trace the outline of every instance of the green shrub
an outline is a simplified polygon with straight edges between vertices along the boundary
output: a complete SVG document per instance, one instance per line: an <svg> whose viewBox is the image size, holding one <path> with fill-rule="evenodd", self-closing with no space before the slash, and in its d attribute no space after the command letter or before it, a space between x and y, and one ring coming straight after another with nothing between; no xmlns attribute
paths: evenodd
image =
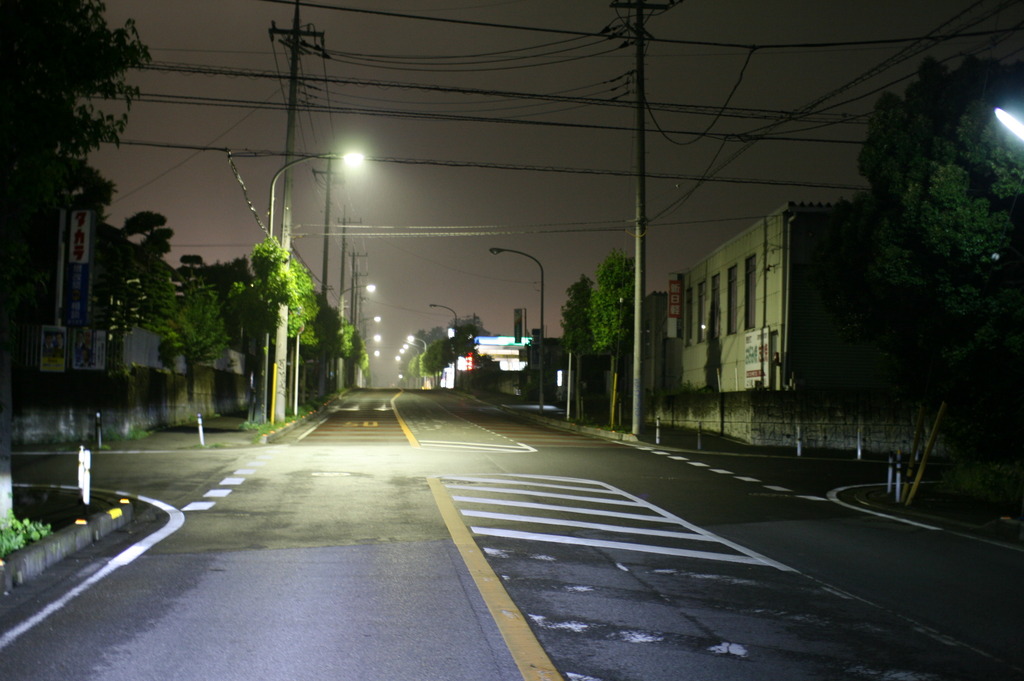
<svg viewBox="0 0 1024 681"><path fill-rule="evenodd" d="M993 503L1009 505L1020 503L1024 494L1024 464L1018 462L1006 463L963 461L955 465L943 475L943 487L950 491Z"/></svg>
<svg viewBox="0 0 1024 681"><path fill-rule="evenodd" d="M37 541L51 533L51 526L44 523L26 520L18 520L10 510L6 519L0 520L0 558L22 548L29 543Z"/></svg>

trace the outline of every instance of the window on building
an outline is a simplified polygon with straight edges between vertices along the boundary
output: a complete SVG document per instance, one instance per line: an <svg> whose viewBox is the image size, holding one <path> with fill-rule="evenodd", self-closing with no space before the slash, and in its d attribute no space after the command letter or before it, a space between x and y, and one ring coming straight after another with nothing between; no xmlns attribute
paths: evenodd
<svg viewBox="0 0 1024 681"><path fill-rule="evenodd" d="M705 341L707 326L707 318L705 314L706 310L706 282L701 282L698 284L697 303L697 343Z"/></svg>
<svg viewBox="0 0 1024 681"><path fill-rule="evenodd" d="M752 255L745 259L745 293L744 297L745 329L752 329L756 327L756 255Z"/></svg>
<svg viewBox="0 0 1024 681"><path fill-rule="evenodd" d="M693 342L693 319L694 315L693 302L693 292L692 287L687 287L685 295L684 307L685 323L685 340L688 345Z"/></svg>
<svg viewBox="0 0 1024 681"><path fill-rule="evenodd" d="M738 322L738 266L734 265L727 270L727 334L734 334L737 332Z"/></svg>
<svg viewBox="0 0 1024 681"><path fill-rule="evenodd" d="M712 276L711 293L711 304L709 330L709 338L718 338L721 334L721 312L720 289L720 275L717 274Z"/></svg>

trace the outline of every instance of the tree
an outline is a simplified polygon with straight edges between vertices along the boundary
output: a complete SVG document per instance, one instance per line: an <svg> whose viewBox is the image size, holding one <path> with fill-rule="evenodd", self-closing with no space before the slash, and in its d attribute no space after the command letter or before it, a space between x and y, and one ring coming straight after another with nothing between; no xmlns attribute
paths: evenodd
<svg viewBox="0 0 1024 681"><path fill-rule="evenodd" d="M87 154L105 142L116 142L126 123L126 115L107 113L98 106L117 108L132 101L138 92L125 81L126 71L148 62L149 56L132 23L111 31L103 17L104 5L97 0L4 0L0 5L0 58L5 70L0 92L0 243L5 245L0 251L0 516L5 516L12 504L11 461L12 414L11 363L11 319L17 306L31 291L33 276L26 264L28 258L23 233L33 216L47 209L58 208L71 174Z"/></svg>
<svg viewBox="0 0 1024 681"><path fill-rule="evenodd" d="M221 304L214 290L197 280L184 286L183 294L177 302L177 312L163 324L160 353L165 366L173 366L174 360L179 354L185 360L188 397L191 403L194 398L194 369L196 365L216 359L229 344Z"/></svg>
<svg viewBox="0 0 1024 681"><path fill-rule="evenodd" d="M174 230L165 227L166 217L157 213L143 211L126 219L123 228L118 230L108 226L100 227L96 250L98 273L95 296L103 322L112 337L123 337L137 326L164 335L166 322L176 314L175 272L162 257L171 250L170 242ZM129 237L143 236L140 243L132 242Z"/></svg>
<svg viewBox="0 0 1024 681"><path fill-rule="evenodd" d="M612 397L610 407L610 425L614 426L616 422L616 409L618 397L618 372L619 358L624 349L632 347L633 309L632 300L634 285L634 261L620 250L614 249L598 267L596 273L597 287L591 295L589 319L593 337L593 347L595 351L609 353L611 357L611 369L613 376Z"/></svg>
<svg viewBox="0 0 1024 681"><path fill-rule="evenodd" d="M993 106L1019 100L1024 64L1007 65L968 58L952 72L934 61L925 61L903 96L884 94L875 106L858 166L872 189L837 205L831 228L820 244L818 280L826 303L849 336L873 341L889 357L894 381L902 392L915 400L948 402L947 441L962 455L998 458L1020 455L1012 426L1024 418L1024 307L1024 204L1016 205L1024 178L1024 144L1005 131L993 116Z"/></svg>
<svg viewBox="0 0 1024 681"><path fill-rule="evenodd" d="M570 362L574 357L577 369L573 373L573 393L576 399L576 411L577 417L581 416L582 398L580 392L580 370L582 366L582 356L593 352L593 335L590 322L590 310L593 291L593 281L583 273L579 279L567 289L567 299L561 309L563 334L562 344L564 349L570 353Z"/></svg>

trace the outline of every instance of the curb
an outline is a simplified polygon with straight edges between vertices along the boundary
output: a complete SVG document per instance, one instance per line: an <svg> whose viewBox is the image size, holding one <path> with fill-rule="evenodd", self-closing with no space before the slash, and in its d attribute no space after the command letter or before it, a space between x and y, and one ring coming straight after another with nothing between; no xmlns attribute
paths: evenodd
<svg viewBox="0 0 1024 681"><path fill-rule="evenodd" d="M894 516L908 518L937 525L949 530L1014 544L1024 544L1024 518L998 518L982 525L966 522L901 505L882 503L869 497L871 493L884 489L884 485L864 487L850 492L850 499L865 507Z"/></svg>
<svg viewBox="0 0 1024 681"><path fill-rule="evenodd" d="M94 492L93 496L112 507L106 510L97 512L87 518L85 524L75 524L67 526L44 538L12 553L0 560L0 580L3 586L3 593L9 593L13 588L37 577L48 568L74 553L85 548L111 533L131 523L135 516L133 503L121 503L120 498Z"/></svg>

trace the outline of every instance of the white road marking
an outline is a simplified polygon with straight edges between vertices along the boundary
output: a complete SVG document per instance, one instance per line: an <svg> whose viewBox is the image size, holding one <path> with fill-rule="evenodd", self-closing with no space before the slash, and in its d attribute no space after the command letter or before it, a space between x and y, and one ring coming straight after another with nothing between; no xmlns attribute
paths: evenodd
<svg viewBox="0 0 1024 681"><path fill-rule="evenodd" d="M245 482L245 477L228 477L219 482L220 485L239 485Z"/></svg>
<svg viewBox="0 0 1024 681"><path fill-rule="evenodd" d="M734 474L730 471L723 469L709 469L712 473L721 474L732 475Z"/></svg>
<svg viewBox="0 0 1024 681"><path fill-rule="evenodd" d="M28 619L6 632L0 639L0 650L4 649L22 635L65 607L70 601L83 593L115 570L132 562L153 546L175 532L184 524L185 516L181 511L161 501L137 495L139 500L157 507L170 515L168 522L160 529L126 549L106 563L102 568L58 599L52 602ZM124 496L134 496L127 492L119 491L115 493Z"/></svg>
<svg viewBox="0 0 1024 681"><path fill-rule="evenodd" d="M214 506L216 502L208 501L198 501L190 503L181 509L183 511L195 511L208 510Z"/></svg>
<svg viewBox="0 0 1024 681"><path fill-rule="evenodd" d="M619 491L612 488L602 487L538 482L528 479L535 476L518 476L514 478L504 478L473 476L442 476L445 481L451 480L463 482L476 482L494 484L515 484L521 486L526 486L542 488L587 492L593 494L619 494ZM446 482L446 487L450 487Z"/></svg>
<svg viewBox="0 0 1024 681"><path fill-rule="evenodd" d="M727 554L635 543L583 538L561 535L525 532L514 530L470 526L473 532L481 535L584 546L677 556L745 564L763 564L762 560L745 555Z"/></svg>
<svg viewBox="0 0 1024 681"><path fill-rule="evenodd" d="M233 491L229 489L213 489L206 492L203 496L205 497L222 498L228 496Z"/></svg>
<svg viewBox="0 0 1024 681"><path fill-rule="evenodd" d="M737 480L754 483L759 483L762 481L756 478L743 476L736 476Z"/></svg>
<svg viewBox="0 0 1024 681"><path fill-rule="evenodd" d="M695 461L688 461L689 465L697 467L709 467L709 464L704 463Z"/></svg>
<svg viewBox="0 0 1024 681"><path fill-rule="evenodd" d="M234 471L234 475L252 475L256 473L255 469L239 469Z"/></svg>
<svg viewBox="0 0 1024 681"><path fill-rule="evenodd" d="M928 530L937 531L941 531L941 528L929 525L904 518L875 511L844 502L838 498L839 493L850 489L854 489L858 487L875 487L878 485L858 485L838 488L828 492L828 499L837 504L856 511L895 521Z"/></svg>
<svg viewBox="0 0 1024 681"><path fill-rule="evenodd" d="M664 522L664 518L656 515L649 515L601 510L569 507L564 506L531 502L519 502L508 500L501 500L478 497L452 496L453 500L463 502L528 508L540 510L551 510L563 512L590 515L654 522Z"/></svg>
<svg viewBox="0 0 1024 681"><path fill-rule="evenodd" d="M679 456L669 456L670 459L678 461L689 461L689 459L685 457Z"/></svg>
<svg viewBox="0 0 1024 681"><path fill-rule="evenodd" d="M497 513L493 512L467 509L460 512L465 516L528 523L555 525L585 529L592 529L611 532L663 537L696 541L716 541L716 539L699 534L679 532L649 528L634 527L579 521L541 516Z"/></svg>
<svg viewBox="0 0 1024 681"><path fill-rule="evenodd" d="M491 443L478 443L447 441L419 440L419 443L424 446L491 451L520 452L536 452L536 449L524 443L516 443L513 445L506 445Z"/></svg>
<svg viewBox="0 0 1024 681"><path fill-rule="evenodd" d="M570 534L553 534L530 532L502 527L473 526L471 530L478 534L510 538L573 544L656 553L660 553L715 560L725 560L764 565L788 572L791 568L692 524L632 494L598 481L550 476L509 474L481 476L442 476L446 486L477 491L480 496L452 495L453 499L463 516L509 523L531 523L563 527L567 530L582 529L684 541L700 541L714 543L732 550L735 554L700 551L678 546L654 545L589 537L575 537ZM490 497L485 494L492 489L498 493L517 492L505 487L483 487L470 485L450 485L447 480L470 481L474 479L526 486L549 484L557 487L570 486L576 490L617 494L651 513L629 513L609 510L600 506L608 503L607 499L591 496L576 498L572 495L560 495L592 506L574 506ZM645 525L633 527L619 523L610 528L601 523L562 519L574 515L588 515L618 520L641 521ZM522 510L554 512L535 515L525 513L503 513L465 505L509 507Z"/></svg>
<svg viewBox="0 0 1024 681"><path fill-rule="evenodd" d="M779 492L790 493L793 491L790 489L785 487L772 485L764 485L765 488L774 491Z"/></svg>
<svg viewBox="0 0 1024 681"><path fill-rule="evenodd" d="M455 489L515 494L553 499L558 499L614 505L631 506L637 506L646 505L631 501L616 499L610 499L587 496L574 495L510 488L488 487L469 485L446 485L447 489Z"/></svg>

